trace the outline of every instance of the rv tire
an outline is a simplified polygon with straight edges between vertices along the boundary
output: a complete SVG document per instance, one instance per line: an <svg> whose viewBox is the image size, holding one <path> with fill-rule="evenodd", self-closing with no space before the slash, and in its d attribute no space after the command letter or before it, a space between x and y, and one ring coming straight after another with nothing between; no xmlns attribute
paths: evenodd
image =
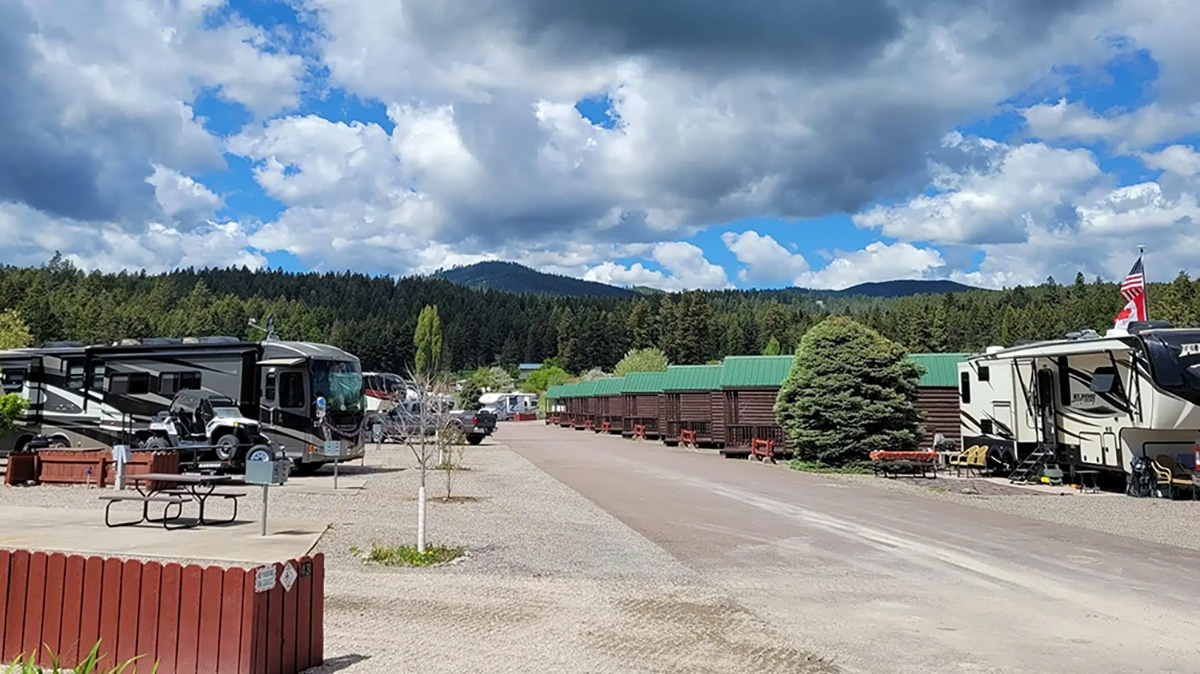
<svg viewBox="0 0 1200 674"><path fill-rule="evenodd" d="M69 443L63 436L54 436L49 440L48 449L63 449L69 447Z"/></svg>

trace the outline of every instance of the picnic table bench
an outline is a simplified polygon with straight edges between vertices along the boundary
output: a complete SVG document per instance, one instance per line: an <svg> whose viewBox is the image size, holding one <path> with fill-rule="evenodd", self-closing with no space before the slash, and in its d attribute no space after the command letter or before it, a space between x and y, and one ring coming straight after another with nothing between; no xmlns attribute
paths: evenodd
<svg viewBox="0 0 1200 674"><path fill-rule="evenodd" d="M201 525L231 523L236 520L238 509L238 499L246 496L246 492L230 491L218 491L217 486L237 484L233 477L222 475L145 473L125 477L126 481L132 483L136 493L113 494L102 495L100 499L108 502L105 509L105 522L107 527L132 526L144 522L161 524L167 529L191 528ZM113 524L110 518L110 510L116 502L136 501L142 503L142 517L137 520ZM233 502L233 512L231 517L214 521L206 518L205 513L207 500L213 497ZM198 505L198 516L194 523L171 526L173 522L182 518L183 504L195 501ZM164 503L163 516L159 518L150 518L149 513L149 503ZM169 486L148 490L143 488L143 483L155 483ZM172 506L176 506L176 514L170 518L167 513Z"/></svg>
<svg viewBox="0 0 1200 674"><path fill-rule="evenodd" d="M885 477L895 477L901 474L915 476L919 473L924 479L932 471L933 478L937 478L938 453L931 451L873 451L869 455L872 461L873 472L877 476L881 474Z"/></svg>

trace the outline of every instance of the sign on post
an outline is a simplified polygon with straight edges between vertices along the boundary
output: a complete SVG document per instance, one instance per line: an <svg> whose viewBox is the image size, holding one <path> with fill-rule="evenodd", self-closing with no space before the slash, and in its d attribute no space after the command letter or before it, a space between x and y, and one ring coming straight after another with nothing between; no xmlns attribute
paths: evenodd
<svg viewBox="0 0 1200 674"><path fill-rule="evenodd" d="M286 592L291 590L295 581L297 578L297 571L291 562L288 562L284 567L282 573L280 574L279 581Z"/></svg>
<svg viewBox="0 0 1200 674"><path fill-rule="evenodd" d="M342 442L339 440L325 440L323 447L323 453L325 457L334 458L340 458L342 450ZM338 462L334 461L333 487L336 491L338 487Z"/></svg>

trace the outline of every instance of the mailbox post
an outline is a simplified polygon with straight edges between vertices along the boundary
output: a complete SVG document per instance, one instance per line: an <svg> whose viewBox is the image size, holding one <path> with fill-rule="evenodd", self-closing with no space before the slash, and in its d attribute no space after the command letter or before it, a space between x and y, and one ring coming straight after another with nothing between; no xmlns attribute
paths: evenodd
<svg viewBox="0 0 1200 674"><path fill-rule="evenodd" d="M286 483L289 472L289 459L262 461L250 461L246 462L244 481L247 485L260 485L262 489L261 535L265 536L267 532L268 504L269 487L273 485L282 485Z"/></svg>

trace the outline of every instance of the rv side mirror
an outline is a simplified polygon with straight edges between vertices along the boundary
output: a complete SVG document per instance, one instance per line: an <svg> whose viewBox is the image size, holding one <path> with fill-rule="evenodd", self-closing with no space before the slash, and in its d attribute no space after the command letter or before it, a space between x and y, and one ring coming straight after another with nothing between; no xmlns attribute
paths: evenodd
<svg viewBox="0 0 1200 674"><path fill-rule="evenodd" d="M316 416L318 420L323 420L326 410L326 399L322 396L318 396L315 402L316 412Z"/></svg>

